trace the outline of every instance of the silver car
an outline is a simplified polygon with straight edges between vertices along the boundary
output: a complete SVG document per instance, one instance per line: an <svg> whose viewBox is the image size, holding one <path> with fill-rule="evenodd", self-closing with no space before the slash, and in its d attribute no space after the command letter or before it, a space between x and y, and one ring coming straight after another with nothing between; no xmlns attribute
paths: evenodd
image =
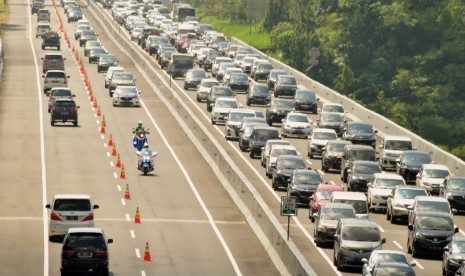
<svg viewBox="0 0 465 276"><path fill-rule="evenodd" d="M43 75L44 80L44 84L43 89L44 93L48 93L52 88L57 87L67 87L68 85L68 80L66 80L70 77L62 70L48 70L45 75Z"/></svg>
<svg viewBox="0 0 465 276"><path fill-rule="evenodd" d="M123 72L118 72L113 75L109 84L109 94L111 98L113 96L113 92L116 88L118 85L123 86L135 86L135 80L136 80L131 73Z"/></svg>
<svg viewBox="0 0 465 276"><path fill-rule="evenodd" d="M134 86L117 86L113 94L113 106L127 106L140 107L140 91Z"/></svg>
<svg viewBox="0 0 465 276"><path fill-rule="evenodd" d="M256 116L255 111L246 109L233 109L235 110L230 110L228 117L225 124L225 136L226 140L235 139L240 138L236 135L236 131L240 126L242 119L246 117L254 117Z"/></svg>
<svg viewBox="0 0 465 276"><path fill-rule="evenodd" d="M104 75L105 75L105 88L108 88L109 86L110 80L111 80L114 73L119 72L124 72L124 68L119 66L110 66L108 70Z"/></svg>

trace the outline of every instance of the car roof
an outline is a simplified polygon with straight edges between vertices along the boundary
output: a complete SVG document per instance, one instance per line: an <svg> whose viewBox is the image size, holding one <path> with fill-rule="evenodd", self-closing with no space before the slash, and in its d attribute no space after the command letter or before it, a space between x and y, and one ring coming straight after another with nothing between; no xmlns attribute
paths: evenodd
<svg viewBox="0 0 465 276"><path fill-rule="evenodd" d="M372 250L372 255L373 253L380 254L380 253L383 254L387 253L392 254L401 254L405 256L406 254L404 252L396 250L381 249L377 249L373 251Z"/></svg>
<svg viewBox="0 0 465 276"><path fill-rule="evenodd" d="M373 161L359 160L354 160L353 163L353 165L378 165L379 167L379 163L377 161Z"/></svg>
<svg viewBox="0 0 465 276"><path fill-rule="evenodd" d="M418 201L422 201L439 202L437 201L446 202L450 202L445 198L440 197L424 196L419 196L415 197L415 200Z"/></svg>
<svg viewBox="0 0 465 276"><path fill-rule="evenodd" d="M313 134L317 132L322 133L336 133L334 129L322 128L315 128L314 127L312 135Z"/></svg>
<svg viewBox="0 0 465 276"><path fill-rule="evenodd" d="M55 87L51 88L51 91L60 90L67 90L71 91L72 90L68 87Z"/></svg>
<svg viewBox="0 0 465 276"><path fill-rule="evenodd" d="M379 228L379 225L375 222L371 220L367 219L351 218L341 218L340 221L343 226L360 226L375 227Z"/></svg>
<svg viewBox="0 0 465 276"><path fill-rule="evenodd" d="M438 164L424 164L422 165L423 169L434 169L445 170L449 171L449 169L446 165Z"/></svg>
<svg viewBox="0 0 465 276"><path fill-rule="evenodd" d="M426 191L425 189L421 187L411 186L397 186L398 189L402 189L415 190L422 190Z"/></svg>
<svg viewBox="0 0 465 276"><path fill-rule="evenodd" d="M380 173L376 173L375 172L374 177L386 179L396 179L403 180L403 177L397 174L382 172Z"/></svg>
<svg viewBox="0 0 465 276"><path fill-rule="evenodd" d="M91 227L77 227L75 228L70 228L68 229L68 233L96 233L103 234L103 230L101 228Z"/></svg>
<svg viewBox="0 0 465 276"><path fill-rule="evenodd" d="M55 196L54 194L54 199L90 199L90 195L84 194L56 194Z"/></svg>
<svg viewBox="0 0 465 276"><path fill-rule="evenodd" d="M280 155L279 154L278 159L299 159L304 160L302 156L296 155L291 155L283 154L285 155Z"/></svg>
<svg viewBox="0 0 465 276"><path fill-rule="evenodd" d="M429 157L429 153L421 151L407 150L402 152L404 153L402 154L407 155L405 154L409 155L408 154L428 155Z"/></svg>
<svg viewBox="0 0 465 276"><path fill-rule="evenodd" d="M322 209L323 207L330 208L338 208L343 209L341 208L348 209L354 209L352 205L347 203L331 202L326 202L321 205Z"/></svg>
<svg viewBox="0 0 465 276"><path fill-rule="evenodd" d="M342 144L351 145L353 144L349 141L345 140L330 140L329 139L328 144Z"/></svg>
<svg viewBox="0 0 465 276"><path fill-rule="evenodd" d="M221 97L217 97L216 100L217 101L226 101L237 102L237 99L233 97L229 97L219 96Z"/></svg>
<svg viewBox="0 0 465 276"><path fill-rule="evenodd" d="M365 194L361 192L356 192L340 191L342 192L337 192L332 194L332 198L337 198L337 199L341 198L347 199L366 200L367 200L367 198Z"/></svg>
<svg viewBox="0 0 465 276"><path fill-rule="evenodd" d="M406 263L396 262L379 262L375 265L378 267L390 267L409 268L413 270L413 269L410 265Z"/></svg>
<svg viewBox="0 0 465 276"><path fill-rule="evenodd" d="M250 109L236 108L238 109L232 109L228 112L231 113L248 114L254 114L255 116L255 111Z"/></svg>
<svg viewBox="0 0 465 276"><path fill-rule="evenodd" d="M279 131L274 127L273 127L266 125L258 125L253 129L255 130L259 129L260 130L272 130Z"/></svg>
<svg viewBox="0 0 465 276"><path fill-rule="evenodd" d="M344 190L343 186L339 185L331 184L320 184L317 190L328 191L344 191Z"/></svg>
<svg viewBox="0 0 465 276"><path fill-rule="evenodd" d="M387 135L389 136L384 136L384 138L383 138L385 141L388 140L405 141L412 141L412 139L408 137L404 136L393 136Z"/></svg>
<svg viewBox="0 0 465 276"><path fill-rule="evenodd" d="M372 150L374 151L373 147L366 145L359 145L353 144L349 144L345 146L345 148L350 150L355 149L361 149L368 150L366 149Z"/></svg>
<svg viewBox="0 0 465 276"><path fill-rule="evenodd" d="M289 144L273 144L271 150L284 149L296 149L293 145Z"/></svg>
<svg viewBox="0 0 465 276"><path fill-rule="evenodd" d="M429 211L419 211L421 212L416 212L416 217L426 216L437 217L452 218L452 214L439 212Z"/></svg>
<svg viewBox="0 0 465 276"><path fill-rule="evenodd" d="M347 124L349 125L365 125L372 126L372 124L368 122L354 121L352 121Z"/></svg>

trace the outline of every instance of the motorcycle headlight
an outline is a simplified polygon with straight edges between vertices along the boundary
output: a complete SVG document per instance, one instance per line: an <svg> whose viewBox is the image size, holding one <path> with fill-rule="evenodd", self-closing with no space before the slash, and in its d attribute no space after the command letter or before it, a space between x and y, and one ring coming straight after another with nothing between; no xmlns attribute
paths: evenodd
<svg viewBox="0 0 465 276"><path fill-rule="evenodd" d="M143 160L145 161L149 161L150 160L150 156L143 156Z"/></svg>

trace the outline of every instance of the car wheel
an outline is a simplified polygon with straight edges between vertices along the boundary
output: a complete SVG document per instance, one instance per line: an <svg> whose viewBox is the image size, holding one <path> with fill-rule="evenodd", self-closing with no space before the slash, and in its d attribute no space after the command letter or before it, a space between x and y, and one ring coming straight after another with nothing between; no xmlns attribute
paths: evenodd
<svg viewBox="0 0 465 276"><path fill-rule="evenodd" d="M413 245L412 244L411 250L412 256L413 258L417 258L419 255L419 254L415 249Z"/></svg>
<svg viewBox="0 0 465 276"><path fill-rule="evenodd" d="M282 133L281 136L285 138L286 138L286 134L284 133Z"/></svg>
<svg viewBox="0 0 465 276"><path fill-rule="evenodd" d="M324 165L324 162L322 165L323 168L322 168L325 173L329 172L329 171L328 167Z"/></svg>
<svg viewBox="0 0 465 276"><path fill-rule="evenodd" d="M214 125L217 123L213 120L211 120L211 124Z"/></svg>
<svg viewBox="0 0 465 276"><path fill-rule="evenodd" d="M386 214L386 220L390 220L389 221L391 220L391 215L389 209L387 209Z"/></svg>
<svg viewBox="0 0 465 276"><path fill-rule="evenodd" d="M99 74L101 71L98 66L97 71Z"/></svg>
<svg viewBox="0 0 465 276"><path fill-rule="evenodd" d="M78 125L78 121L76 121L73 123L74 127L77 127Z"/></svg>
<svg viewBox="0 0 465 276"><path fill-rule="evenodd" d="M184 86L184 90L188 90L188 87L185 83Z"/></svg>
<svg viewBox="0 0 465 276"><path fill-rule="evenodd" d="M250 100L247 100L246 103L247 106L250 106Z"/></svg>
<svg viewBox="0 0 465 276"><path fill-rule="evenodd" d="M277 191L278 189L278 187L275 183L274 179L273 178L272 183L273 190Z"/></svg>
<svg viewBox="0 0 465 276"><path fill-rule="evenodd" d="M410 238L408 238L407 243L407 254L411 254L412 253L412 249L410 247Z"/></svg>
<svg viewBox="0 0 465 276"><path fill-rule="evenodd" d="M54 126L55 124L55 123L52 119L51 121L51 126Z"/></svg>
<svg viewBox="0 0 465 276"><path fill-rule="evenodd" d="M255 153L252 149L249 154L250 158L253 159L255 158Z"/></svg>
<svg viewBox="0 0 465 276"><path fill-rule="evenodd" d="M43 49L41 50L45 50L45 46L43 44L41 48Z"/></svg>
<svg viewBox="0 0 465 276"><path fill-rule="evenodd" d="M104 87L105 85L105 88L108 88L108 84L105 83Z"/></svg>
<svg viewBox="0 0 465 276"><path fill-rule="evenodd" d="M393 225L394 224L397 222L397 217L392 214L392 211L390 214L390 221Z"/></svg>
<svg viewBox="0 0 465 276"><path fill-rule="evenodd" d="M239 147L242 152L245 152L245 149L242 145L242 143L239 143Z"/></svg>

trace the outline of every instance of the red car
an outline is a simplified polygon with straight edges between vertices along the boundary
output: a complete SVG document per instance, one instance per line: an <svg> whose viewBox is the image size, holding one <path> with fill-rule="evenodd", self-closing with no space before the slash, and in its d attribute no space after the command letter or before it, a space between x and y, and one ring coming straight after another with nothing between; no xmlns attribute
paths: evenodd
<svg viewBox="0 0 465 276"><path fill-rule="evenodd" d="M320 184L314 194L310 197L309 210L309 217L313 223L314 219L311 214L318 213L321 204L328 202L330 202L330 199L333 192L338 191L344 191L344 190L343 186L339 185L325 184Z"/></svg>

